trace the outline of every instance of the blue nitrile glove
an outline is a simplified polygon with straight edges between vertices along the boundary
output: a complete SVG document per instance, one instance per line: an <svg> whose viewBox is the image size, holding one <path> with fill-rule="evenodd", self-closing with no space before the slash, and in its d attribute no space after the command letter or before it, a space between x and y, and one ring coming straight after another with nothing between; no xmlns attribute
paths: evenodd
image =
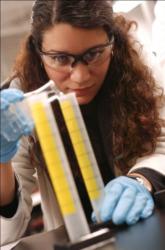
<svg viewBox="0 0 165 250"><path fill-rule="evenodd" d="M145 218L149 217L152 213L154 208L154 202L152 197L149 191L141 184L137 181L131 178L125 176L121 176L116 178L108 183L105 188L105 196L102 203L99 208L101 220L104 222L112 220L113 223L118 225L121 224L126 223L129 225L136 223L140 218ZM92 221L97 221L93 212L92 217Z"/></svg>
<svg viewBox="0 0 165 250"><path fill-rule="evenodd" d="M5 89L0 92L0 114L1 118L0 137L1 144L0 149L0 163L4 163L10 160L14 156L17 151L18 147L18 143L21 136L30 134L33 128L33 124L20 109L18 106L15 110L14 107L19 101L23 100L24 96L22 91L15 89Z"/></svg>

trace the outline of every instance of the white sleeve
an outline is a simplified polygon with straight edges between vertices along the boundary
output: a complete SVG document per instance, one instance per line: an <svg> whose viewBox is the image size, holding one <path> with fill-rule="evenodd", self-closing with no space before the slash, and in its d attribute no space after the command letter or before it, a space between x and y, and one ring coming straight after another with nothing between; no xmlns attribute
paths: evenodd
<svg viewBox="0 0 165 250"><path fill-rule="evenodd" d="M131 172L137 169L145 167L145 168L149 168L157 171L165 175L165 124L161 129L161 133L157 140L156 149L154 153L152 154L138 159L135 165L131 168L130 172ZM153 74L157 82L164 91L164 96L165 94L165 75L161 70L161 69L154 59L154 56L146 51L145 52L143 55L145 58L144 60L148 66L152 69ZM159 110L160 115L160 119L161 118L165 120L165 105Z"/></svg>
<svg viewBox="0 0 165 250"><path fill-rule="evenodd" d="M157 1L155 5L155 7L154 11L155 17L154 21L152 25L152 43L153 51L156 52L157 58L158 56L159 61L165 60L165 45L164 47L165 41L165 2L163 1Z"/></svg>
<svg viewBox="0 0 165 250"><path fill-rule="evenodd" d="M1 245L3 245L13 241L15 241L21 237L24 233L26 229L31 216L32 206L32 202L31 195L33 191L36 187L36 180L34 176L35 170L33 166L31 165L28 152L29 144L27 137L22 137L19 150L15 157L13 159L12 164L18 183L19 189L18 187L18 192L19 204L17 210L15 214L12 218L6 218L2 216L0 217L1 223Z"/></svg>
<svg viewBox="0 0 165 250"><path fill-rule="evenodd" d="M161 174L165 175L165 126L161 128L161 133L157 140L157 143L155 152L152 154L138 159L135 165L131 168L130 172L131 172L137 169L145 167L146 168L152 169L156 171L161 173ZM163 108L161 111L161 117L164 117L165 120L165 107L163 107Z"/></svg>

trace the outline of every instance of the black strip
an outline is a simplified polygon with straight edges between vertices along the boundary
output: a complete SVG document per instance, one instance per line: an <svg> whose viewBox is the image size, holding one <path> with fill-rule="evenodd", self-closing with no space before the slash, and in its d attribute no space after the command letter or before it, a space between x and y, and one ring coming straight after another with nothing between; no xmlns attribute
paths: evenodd
<svg viewBox="0 0 165 250"><path fill-rule="evenodd" d="M67 127L64 120L59 101L57 99L51 103L51 105L60 133L68 160L70 164L74 180L77 187L81 202L83 207L88 221L91 222L91 218L92 208L88 194L84 183L82 175L80 169L74 150L70 137Z"/></svg>
<svg viewBox="0 0 165 250"><path fill-rule="evenodd" d="M145 167L143 168L137 169L132 172L134 173L138 173L142 175L151 183L153 188L153 192L161 191L161 190L165 189L165 175L164 175L159 172L152 169L146 168Z"/></svg>

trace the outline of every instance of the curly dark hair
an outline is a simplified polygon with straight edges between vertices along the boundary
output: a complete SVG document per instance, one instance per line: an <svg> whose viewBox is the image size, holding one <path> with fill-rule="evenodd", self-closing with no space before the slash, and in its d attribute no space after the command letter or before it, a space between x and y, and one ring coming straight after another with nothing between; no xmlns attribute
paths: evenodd
<svg viewBox="0 0 165 250"><path fill-rule="evenodd" d="M44 0L36 0L33 6L31 27L31 31L27 38L17 59L14 68L15 76L19 77L22 87L25 92L33 90L44 84L49 79L42 65L40 57L36 51L42 44L42 37L43 33L57 23L68 23L73 26L88 29L97 28L99 27L105 30L109 38L114 37L114 42L113 55L106 78L101 91L103 107L108 109L103 112L102 119L109 130L112 130L111 138L113 137L112 153L116 163L123 173L127 172L135 160L138 158L154 152L156 145L156 140L160 133L161 121L159 120L158 107L161 97L161 93L156 86L156 83L151 71L142 60L140 56L141 51L139 46L139 52L135 48L138 43L131 35L130 30L133 26L137 26L135 22L126 20L122 15L114 15L112 10L111 1L101 0L54 0L50 1ZM111 105L111 121L109 124L108 110ZM107 131L107 137L111 135ZM107 147L111 147L110 141Z"/></svg>

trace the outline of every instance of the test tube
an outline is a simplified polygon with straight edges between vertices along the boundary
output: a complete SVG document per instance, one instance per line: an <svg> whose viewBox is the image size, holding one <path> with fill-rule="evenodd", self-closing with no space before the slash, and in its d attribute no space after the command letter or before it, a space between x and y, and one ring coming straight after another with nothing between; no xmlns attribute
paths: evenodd
<svg viewBox="0 0 165 250"><path fill-rule="evenodd" d="M5 119L1 119L1 133L5 138L8 141L14 141L19 139L18 134L20 135L22 130L24 134L25 136L26 134L26 127L27 129L27 136L29 133L29 131L31 131L33 127L33 120L31 116L31 112L30 111L26 100L29 96L40 93L44 91L52 91L57 94L58 94L59 96L60 92L56 87L55 83L51 80L45 84L41 87L33 91L25 93L24 95L24 99L15 103L12 103L9 107L7 111L2 111L3 113L3 118ZM10 122L6 128L6 123L9 119L11 121Z"/></svg>
<svg viewBox="0 0 165 250"><path fill-rule="evenodd" d="M46 93L40 93L42 94L35 95L28 98L29 104L35 124L36 129L42 150L48 170L52 185L58 200L66 227L70 239L73 243L81 238L81 237L90 233L90 230L83 210L80 202L76 186L71 172L69 163L67 158L57 125L49 102Z"/></svg>
<svg viewBox="0 0 165 250"><path fill-rule="evenodd" d="M92 206L96 216L97 221L100 222L99 207L101 203L104 196L104 185L94 154L88 135L86 129L80 109L74 92L66 95L59 97L60 104L63 115L72 143L79 165L86 187Z"/></svg>
<svg viewBox="0 0 165 250"><path fill-rule="evenodd" d="M7 141L14 141L18 140L21 134L28 135L33 128L34 123L33 122L32 118L28 109L28 106L26 102L26 99L23 100L15 103L10 104L10 105L7 111L5 110L1 111L3 112L3 119L1 119L1 133ZM8 126L6 126L7 121L9 121L8 124Z"/></svg>

